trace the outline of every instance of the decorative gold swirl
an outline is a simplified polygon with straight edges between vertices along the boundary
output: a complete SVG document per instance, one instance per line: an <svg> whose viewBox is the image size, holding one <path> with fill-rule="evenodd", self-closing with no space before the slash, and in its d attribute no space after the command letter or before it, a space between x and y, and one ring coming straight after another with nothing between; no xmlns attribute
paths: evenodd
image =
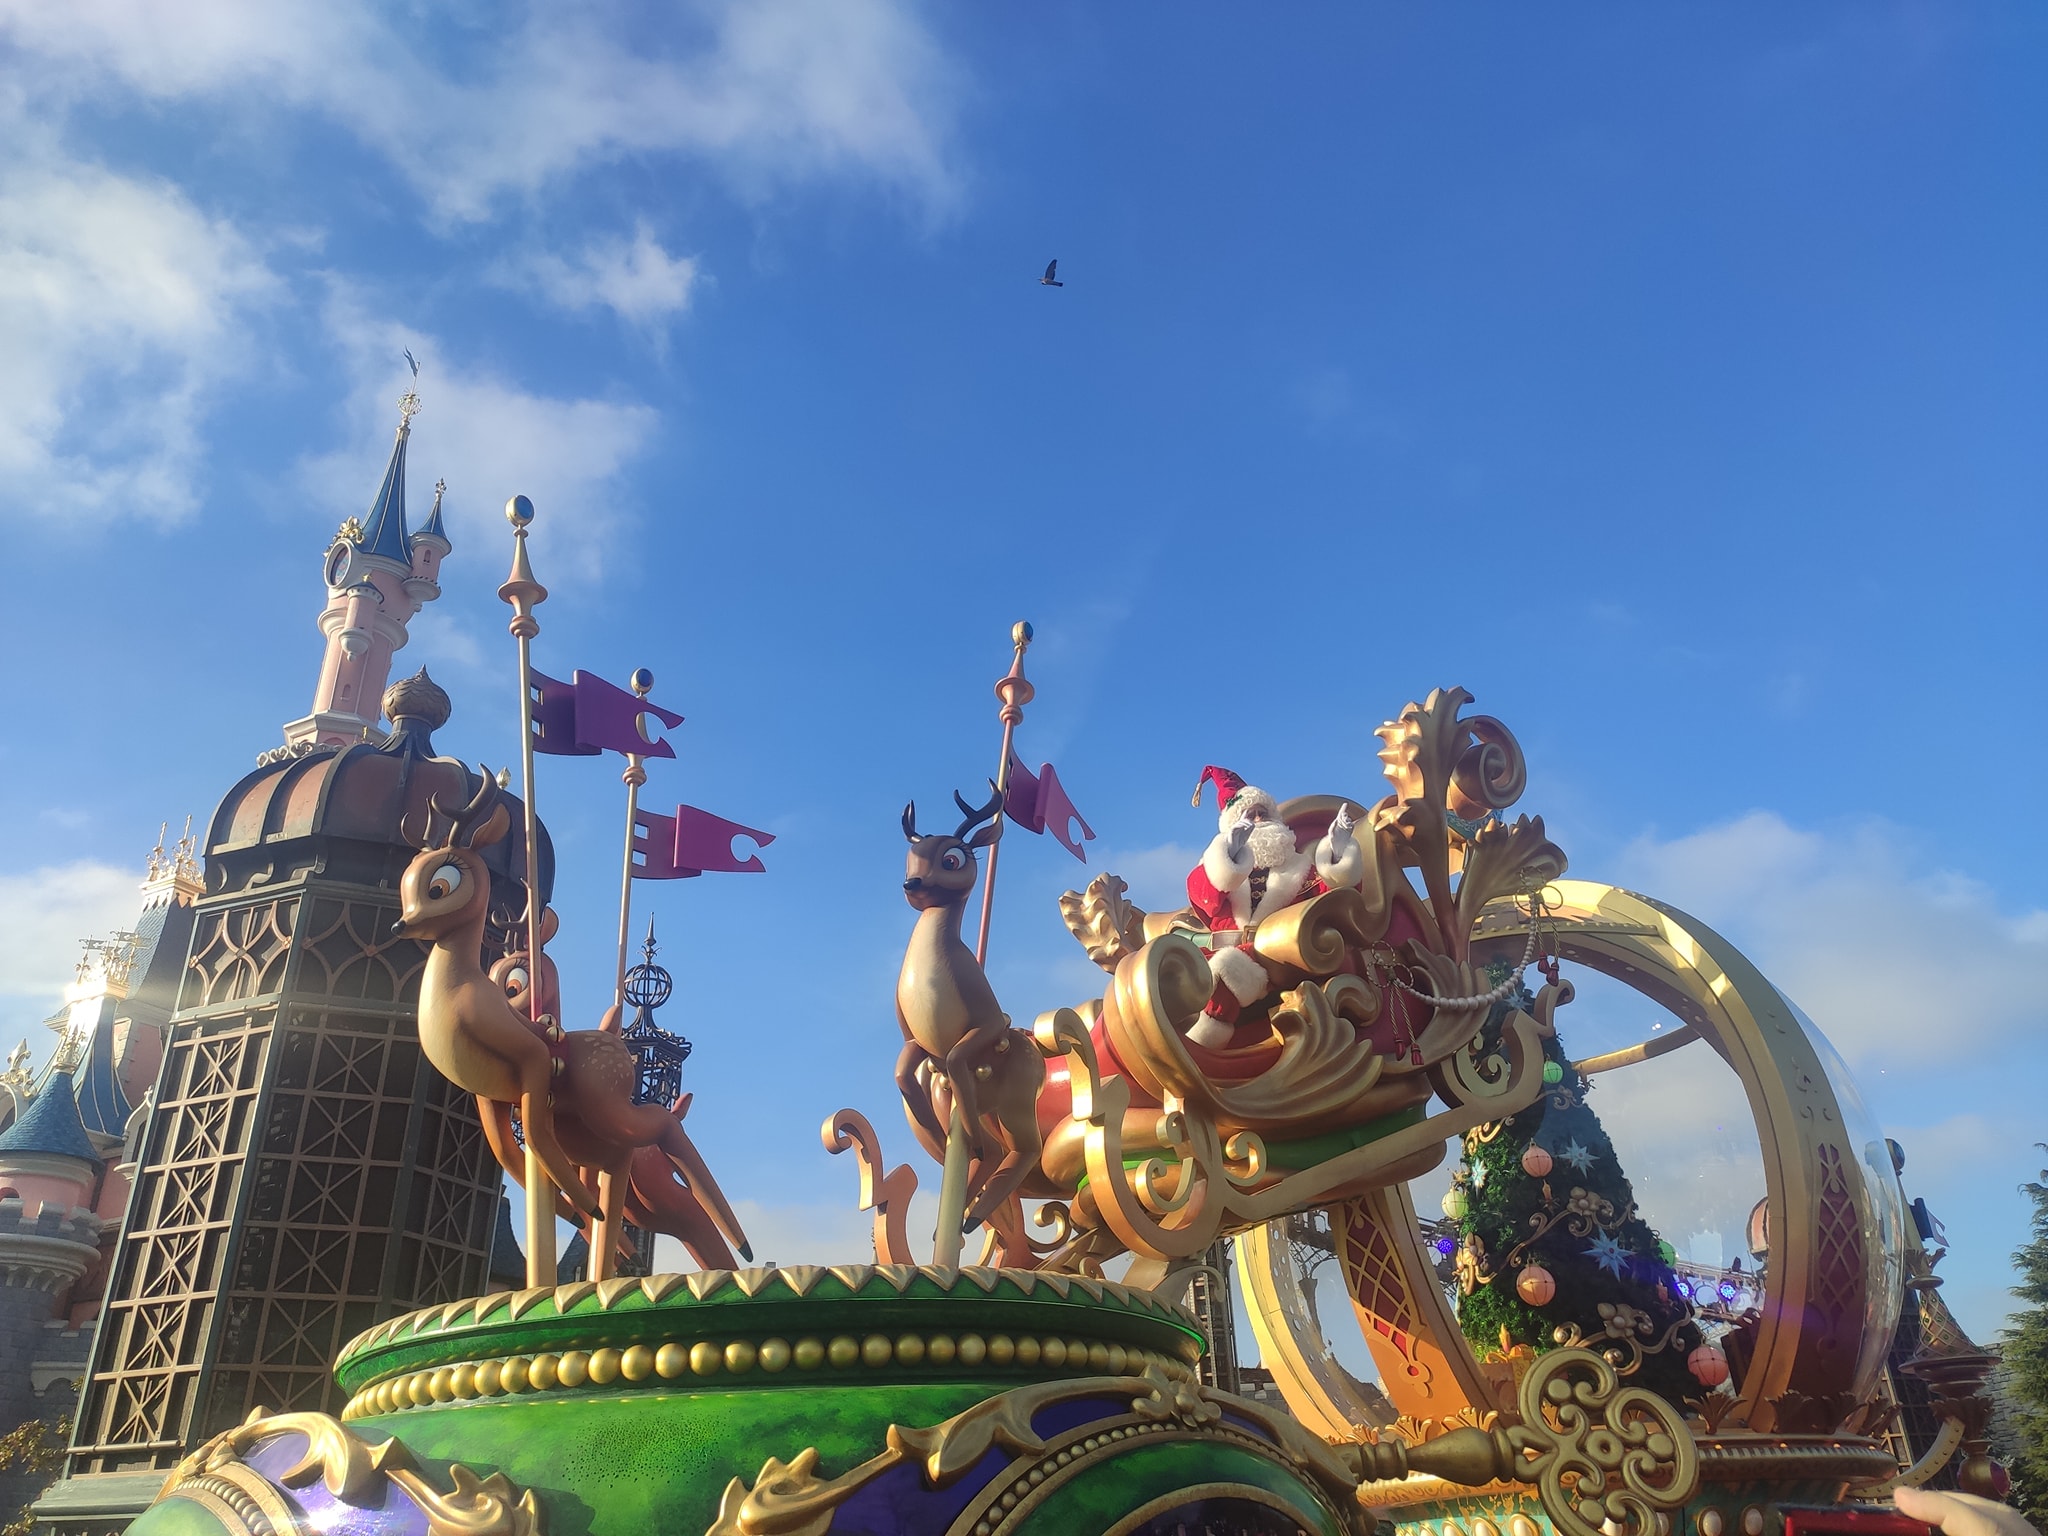
<svg viewBox="0 0 2048 1536"><path fill-rule="evenodd" d="M1085 893L1068 891L1059 898L1059 909L1070 932L1081 942L1090 959L1112 973L1120 961L1144 946L1147 940L1145 912L1125 899L1128 884L1116 874L1102 873L1089 883Z"/></svg>
<svg viewBox="0 0 2048 1536"><path fill-rule="evenodd" d="M1625 1384L1609 1362L1583 1349L1560 1349L1543 1356L1524 1378L1518 1394L1523 1423L1507 1432L1526 1464L1516 1472L1523 1481L1534 1481L1545 1509L1563 1536L1599 1536L1603 1529L1638 1536L1655 1530L1656 1516L1684 1506L1698 1488L1699 1466L1696 1444L1674 1409L1655 1393ZM1620 1487L1608 1488L1618 1474Z"/></svg>
<svg viewBox="0 0 2048 1536"><path fill-rule="evenodd" d="M1476 715L1459 722L1475 740L1462 754L1451 772L1448 794L1449 808L1462 819L1474 820L1490 812L1506 809L1518 800L1526 788L1526 760L1514 736L1502 722L1492 716Z"/></svg>
<svg viewBox="0 0 2048 1536"><path fill-rule="evenodd" d="M335 1498L360 1509L381 1502L385 1482L396 1485L422 1509L431 1536L543 1536L541 1512L531 1490L519 1490L499 1472L483 1478L459 1463L448 1468L453 1490L444 1493L427 1479L404 1446L393 1438L371 1445L333 1417L316 1413L291 1413L267 1416L259 1408L242 1424L209 1440L174 1467L156 1501L178 1496L183 1485L201 1485L222 1475L256 1476L238 1464L249 1449L276 1436L295 1433L306 1436L307 1450L278 1480L288 1487L301 1488L318 1479Z"/></svg>
<svg viewBox="0 0 2048 1536"><path fill-rule="evenodd" d="M918 1182L916 1172L907 1164L888 1170L877 1136L866 1116L848 1107L827 1118L821 1128L821 1138L826 1150L836 1155L852 1149L856 1154L861 1180L860 1209L873 1211L872 1235L878 1263L916 1263L907 1234L907 1217Z"/></svg>
<svg viewBox="0 0 2048 1536"><path fill-rule="evenodd" d="M1378 925L1372 923L1365 896L1355 889L1346 888L1324 893L1288 907L1259 923L1252 941L1256 952L1263 958L1320 978L1331 976L1344 967L1350 946L1366 947L1384 931L1384 912Z"/></svg>

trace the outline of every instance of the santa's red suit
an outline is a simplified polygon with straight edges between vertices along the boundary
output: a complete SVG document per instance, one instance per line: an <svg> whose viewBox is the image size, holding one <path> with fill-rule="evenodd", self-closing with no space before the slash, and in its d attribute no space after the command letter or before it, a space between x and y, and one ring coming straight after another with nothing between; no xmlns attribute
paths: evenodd
<svg viewBox="0 0 2048 1536"><path fill-rule="evenodd" d="M1201 788L1214 781L1220 805L1218 833L1186 880L1189 901L1206 918L1212 934L1227 935L1298 902L1334 889L1359 886L1365 872L1364 850L1346 830L1334 828L1309 850L1298 849L1278 818L1274 799L1232 772L1212 765L1206 768L1194 802L1199 804ZM1204 1017L1187 1031L1188 1038L1201 1046L1227 1043L1240 1010L1264 999L1272 981L1248 944L1221 943L1209 955L1215 986ZM1256 824L1233 856L1233 833L1247 818Z"/></svg>

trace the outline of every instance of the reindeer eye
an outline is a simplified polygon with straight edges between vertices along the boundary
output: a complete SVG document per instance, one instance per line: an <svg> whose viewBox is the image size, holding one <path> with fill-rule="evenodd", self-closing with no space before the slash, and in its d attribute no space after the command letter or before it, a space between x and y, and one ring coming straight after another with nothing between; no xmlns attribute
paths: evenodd
<svg viewBox="0 0 2048 1536"><path fill-rule="evenodd" d="M967 861L967 856L963 849L955 848L947 851L940 859L940 863L943 868L950 871L957 871L964 867Z"/></svg>
<svg viewBox="0 0 2048 1536"><path fill-rule="evenodd" d="M437 901L445 899L462 886L463 872L459 864L451 862L436 868L427 888L429 898Z"/></svg>
<svg viewBox="0 0 2048 1536"><path fill-rule="evenodd" d="M504 978L504 986L508 996L523 992L527 987L530 975L524 966L516 966L508 970Z"/></svg>

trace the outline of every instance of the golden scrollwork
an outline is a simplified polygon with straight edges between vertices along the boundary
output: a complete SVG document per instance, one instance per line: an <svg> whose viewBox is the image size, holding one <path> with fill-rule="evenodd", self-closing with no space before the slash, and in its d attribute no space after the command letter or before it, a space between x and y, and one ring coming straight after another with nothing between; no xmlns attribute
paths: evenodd
<svg viewBox="0 0 2048 1536"><path fill-rule="evenodd" d="M854 1150L861 1177L860 1209L873 1212L873 1240L878 1263L916 1263L906 1232L911 1200L918 1185L917 1173L907 1164L888 1170L878 1138L866 1116L848 1107L827 1118L820 1130L826 1151L836 1154Z"/></svg>
<svg viewBox="0 0 2048 1536"><path fill-rule="evenodd" d="M1584 1349L1560 1349L1541 1358L1522 1378L1518 1391L1520 1423L1456 1429L1418 1446L1390 1438L1356 1448L1361 1482L1404 1480L1415 1472L1471 1487L1504 1480L1534 1484L1546 1513L1562 1536L1641 1536L1655 1530L1657 1516L1681 1508L1697 1490L1700 1473L1698 1449L1677 1412L1653 1393L1627 1385L1606 1361Z"/></svg>
<svg viewBox="0 0 2048 1536"><path fill-rule="evenodd" d="M175 1466L157 1500L194 1496L220 1514L223 1490L243 1497L226 1499L244 1527L277 1526L279 1512L264 1497L267 1482L242 1463L247 1452L263 1442L290 1433L306 1437L307 1450L278 1480L288 1488L304 1488L318 1480L334 1498L359 1507L378 1503L384 1483L396 1484L426 1515L430 1536L543 1536L542 1514L531 1490L519 1490L499 1472L483 1477L459 1464L450 1467L451 1491L437 1489L401 1443L391 1438L372 1445L330 1415L314 1413L267 1415L259 1408L243 1423L206 1442Z"/></svg>

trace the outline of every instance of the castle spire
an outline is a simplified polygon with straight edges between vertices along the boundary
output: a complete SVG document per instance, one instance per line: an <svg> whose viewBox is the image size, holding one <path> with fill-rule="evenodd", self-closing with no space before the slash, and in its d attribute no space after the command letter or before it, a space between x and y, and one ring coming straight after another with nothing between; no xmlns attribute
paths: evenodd
<svg viewBox="0 0 2048 1536"><path fill-rule="evenodd" d="M411 419L421 409L418 395L410 390L399 400L400 419L385 475L355 543L363 554L385 558L409 569L413 561L405 516L405 471Z"/></svg>
<svg viewBox="0 0 2048 1536"><path fill-rule="evenodd" d="M324 573L329 598L318 622L327 642L311 714L285 726L285 746L258 759L300 754L318 747L382 742L381 705L394 654L406 645L408 621L439 594L439 562L451 547L442 526L440 504L445 482L436 486L435 506L426 526L414 535L406 528L405 483L411 420L422 409L418 395L410 389L398 401L400 420L384 476L365 519L349 518L342 524L325 558Z"/></svg>

